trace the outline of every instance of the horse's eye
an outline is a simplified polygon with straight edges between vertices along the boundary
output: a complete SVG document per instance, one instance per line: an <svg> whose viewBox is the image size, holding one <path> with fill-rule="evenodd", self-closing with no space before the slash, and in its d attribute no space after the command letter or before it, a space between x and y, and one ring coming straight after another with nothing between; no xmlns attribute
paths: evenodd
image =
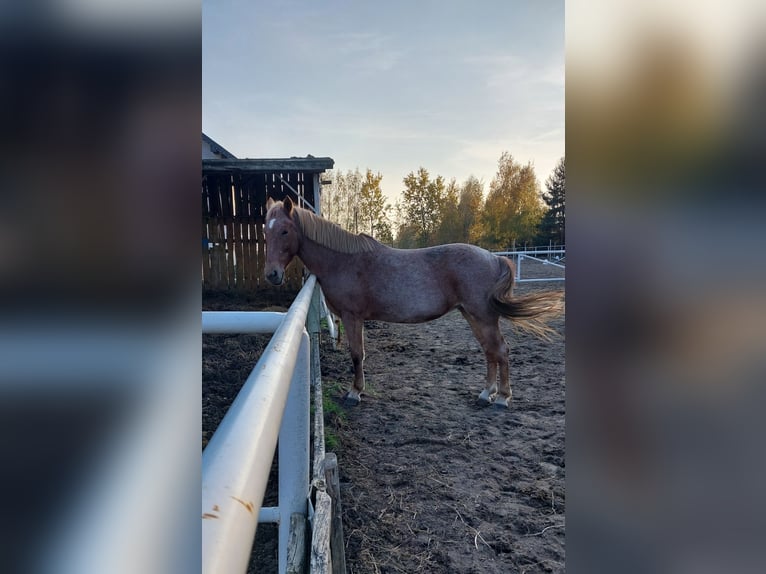
<svg viewBox="0 0 766 574"><path fill-rule="evenodd" d="M283 230L281 233L282 237L283 236L288 234L288 231L287 230Z"/></svg>

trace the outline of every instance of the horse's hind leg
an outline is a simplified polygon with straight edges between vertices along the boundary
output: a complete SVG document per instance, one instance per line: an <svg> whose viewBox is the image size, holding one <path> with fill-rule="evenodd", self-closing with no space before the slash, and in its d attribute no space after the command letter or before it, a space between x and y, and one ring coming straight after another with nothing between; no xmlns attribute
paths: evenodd
<svg viewBox="0 0 766 574"><path fill-rule="evenodd" d="M510 385L508 357L509 351L507 344L499 329L499 317L482 321L462 309L461 311L471 327L474 334L484 351L487 365L486 385L478 397L479 401L486 404L492 402L495 395L494 404L498 406L508 407L511 401L512 393ZM498 370L499 372L499 386L498 383Z"/></svg>
<svg viewBox="0 0 766 574"><path fill-rule="evenodd" d="M499 371L499 376L498 393L494 403L495 406L509 408L512 397L512 392L510 384L509 359L509 349L505 339L498 328L497 333L499 340L499 346L497 352Z"/></svg>
<svg viewBox="0 0 766 574"><path fill-rule="evenodd" d="M354 369L354 383L345 396L345 404L348 406L354 406L360 403L362 393L365 387L364 372L363 367L364 359L363 320L344 315L342 319L345 328Z"/></svg>

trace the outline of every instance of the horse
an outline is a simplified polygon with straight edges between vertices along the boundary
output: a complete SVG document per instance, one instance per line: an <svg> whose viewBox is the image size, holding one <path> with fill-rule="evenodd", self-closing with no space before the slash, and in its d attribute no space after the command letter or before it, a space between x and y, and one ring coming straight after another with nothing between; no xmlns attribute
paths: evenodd
<svg viewBox="0 0 766 574"><path fill-rule="evenodd" d="M354 370L354 380L343 399L347 406L358 405L365 387L364 370L364 320L400 323L421 323L440 317L457 308L467 321L484 352L487 364L486 385L477 398L481 404L508 408L512 397L509 373L509 348L499 328L499 317L509 318L514 325L543 339L549 339L556 333L546 322L563 311L563 291L551 291L513 297L514 267L511 261L476 246L458 243L417 249L398 249L387 246L365 234L353 234L308 210L295 206L289 197L280 202L268 197L264 229L266 244L265 279L274 285L282 285L286 266L297 255L320 285L330 310L341 318L345 328Z"/></svg>

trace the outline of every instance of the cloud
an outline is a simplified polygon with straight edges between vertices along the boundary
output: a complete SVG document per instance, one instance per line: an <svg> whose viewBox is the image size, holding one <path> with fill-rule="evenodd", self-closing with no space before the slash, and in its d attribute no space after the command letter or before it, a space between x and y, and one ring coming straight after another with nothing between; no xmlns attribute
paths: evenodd
<svg viewBox="0 0 766 574"><path fill-rule="evenodd" d="M495 100L506 102L510 100L543 100L555 99L559 107L563 109L564 73L564 62L563 53L546 58L541 62L536 58L530 58L529 54L520 55L502 52L490 53L463 57L464 64L471 66L480 77L485 87Z"/></svg>
<svg viewBox="0 0 766 574"><path fill-rule="evenodd" d="M403 59L405 52L400 49L393 48L393 39L388 35L372 32L339 32L330 36L329 40L335 48L344 65L361 70L372 72L387 72L395 68Z"/></svg>

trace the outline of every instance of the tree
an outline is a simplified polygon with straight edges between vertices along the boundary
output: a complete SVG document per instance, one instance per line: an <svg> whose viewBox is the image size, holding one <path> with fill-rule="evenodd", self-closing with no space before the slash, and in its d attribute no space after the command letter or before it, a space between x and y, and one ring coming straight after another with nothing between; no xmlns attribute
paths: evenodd
<svg viewBox="0 0 766 574"><path fill-rule="evenodd" d="M358 167L352 172L350 169L345 177L345 199L346 221L344 227L353 233L359 233L359 200L361 195L362 181L362 176Z"/></svg>
<svg viewBox="0 0 766 574"><path fill-rule="evenodd" d="M355 189L357 181L361 176L357 169L355 173L349 170L346 174L341 170L333 170L331 178L332 184L323 186L322 201L322 213L325 218L338 224L348 230L353 230L354 224L354 217L357 210L356 205L358 200Z"/></svg>
<svg viewBox="0 0 766 574"><path fill-rule="evenodd" d="M333 222L340 223L343 217L342 212L343 201L341 197L341 192L343 173L339 170L332 170L329 175L329 179L331 183L322 186L321 209L323 217Z"/></svg>
<svg viewBox="0 0 766 574"><path fill-rule="evenodd" d="M386 219L376 224L374 228L374 237L380 242L388 245L393 246L394 240L392 229L390 224Z"/></svg>
<svg viewBox="0 0 766 574"><path fill-rule="evenodd" d="M490 186L490 190L484 205L481 219L482 229L482 242L485 247L497 249L507 248L518 242L534 240L543 212L543 206L540 200L540 188L531 163L524 166L516 162L508 152L503 152L498 163L498 171Z"/></svg>
<svg viewBox="0 0 766 574"><path fill-rule="evenodd" d="M415 226L411 224L404 224L399 226L395 244L397 248L406 249L415 248L419 246L418 232Z"/></svg>
<svg viewBox="0 0 766 574"><path fill-rule="evenodd" d="M478 224L482 209L483 191L483 183L474 176L469 176L460 189L460 194L458 204L458 214L460 226L460 234L457 241L464 243L476 243L479 238L479 233Z"/></svg>
<svg viewBox="0 0 766 574"><path fill-rule="evenodd" d="M434 234L440 222L440 209L445 188L443 178L439 175L432 181L426 168L420 167L416 173L410 172L403 180L405 188L402 193L404 224L414 228L419 246L426 246L432 244Z"/></svg>
<svg viewBox="0 0 766 574"><path fill-rule="evenodd" d="M371 236L376 237L376 229L382 229L382 225L387 223L387 207L385 199L380 186L383 176L379 173L375 174L368 168L362 182L358 204L358 208L360 228Z"/></svg>
<svg viewBox="0 0 766 574"><path fill-rule="evenodd" d="M454 177L449 183L445 189L441 199L439 219L439 224L435 234L435 243L442 244L460 242L461 230L460 214L458 210L459 192L459 188Z"/></svg>
<svg viewBox="0 0 766 574"><path fill-rule="evenodd" d="M561 245L565 244L565 202L566 180L565 157L562 157L545 183L548 192L543 194L543 200L548 208L542 219L539 228L539 235L541 240Z"/></svg>
<svg viewBox="0 0 766 574"><path fill-rule="evenodd" d="M366 231L375 237L375 227L386 221L388 207L379 184L384 177L379 173L374 175L369 167L363 179L358 167L354 171L348 170L345 174L340 170L332 171L332 184L322 187L322 213L324 217L336 223L348 231L355 233Z"/></svg>

